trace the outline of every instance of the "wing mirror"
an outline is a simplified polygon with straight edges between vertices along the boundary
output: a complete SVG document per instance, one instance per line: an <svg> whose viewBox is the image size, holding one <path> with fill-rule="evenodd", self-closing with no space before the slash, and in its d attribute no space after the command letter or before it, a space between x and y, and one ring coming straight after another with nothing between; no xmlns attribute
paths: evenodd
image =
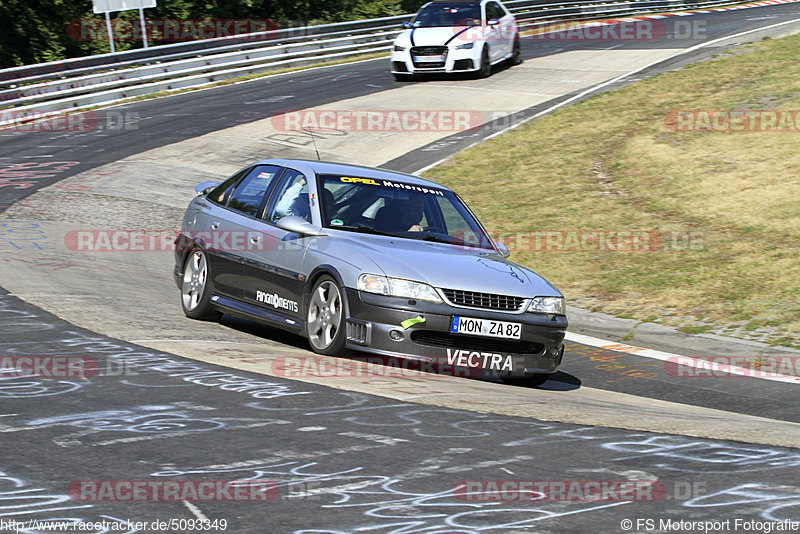
<svg viewBox="0 0 800 534"><path fill-rule="evenodd" d="M488 19L487 24L490 26L495 26L499 24L500 23L499 19L492 18L494 19Z"/></svg>
<svg viewBox="0 0 800 534"><path fill-rule="evenodd" d="M296 216L291 215L283 217L276 222L277 226L282 229L290 232L308 236L321 236L325 235L322 228L308 222L304 219Z"/></svg>
<svg viewBox="0 0 800 534"><path fill-rule="evenodd" d="M201 194L206 194L212 190L216 187L222 183L218 181L208 181L196 185L195 188L196 193Z"/></svg>
<svg viewBox="0 0 800 534"><path fill-rule="evenodd" d="M495 244L498 251L501 257L506 258L510 256L510 252L507 246L504 244L500 242L496 242Z"/></svg>

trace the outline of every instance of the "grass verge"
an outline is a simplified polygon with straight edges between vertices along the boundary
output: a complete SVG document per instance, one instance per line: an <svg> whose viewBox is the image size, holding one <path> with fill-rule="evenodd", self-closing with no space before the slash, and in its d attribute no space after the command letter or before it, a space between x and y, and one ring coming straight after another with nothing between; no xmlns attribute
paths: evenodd
<svg viewBox="0 0 800 534"><path fill-rule="evenodd" d="M427 177L454 187L512 250L512 259L532 267L556 284L573 303L590 309L673 325L687 331L720 333L800 347L800 112L800 62L800 35L748 44L715 59L647 79L564 108L461 153L426 173ZM795 121L790 131L699 131L700 121L676 123L676 112L694 110L788 110Z"/></svg>

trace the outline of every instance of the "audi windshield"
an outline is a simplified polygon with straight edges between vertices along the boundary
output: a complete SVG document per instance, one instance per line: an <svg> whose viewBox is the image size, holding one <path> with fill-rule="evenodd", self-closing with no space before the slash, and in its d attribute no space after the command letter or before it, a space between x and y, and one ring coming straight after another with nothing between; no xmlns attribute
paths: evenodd
<svg viewBox="0 0 800 534"><path fill-rule="evenodd" d="M432 3L422 8L410 24L410 28L435 27L448 27L480 25L481 17L480 5L476 3Z"/></svg>

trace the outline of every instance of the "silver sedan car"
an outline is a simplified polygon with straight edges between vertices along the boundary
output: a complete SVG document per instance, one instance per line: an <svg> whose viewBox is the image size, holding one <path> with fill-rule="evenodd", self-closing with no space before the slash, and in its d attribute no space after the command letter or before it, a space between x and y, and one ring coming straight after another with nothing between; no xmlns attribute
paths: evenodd
<svg viewBox="0 0 800 534"><path fill-rule="evenodd" d="M241 316L291 331L307 338L313 352L335 356L345 349L438 363L500 377L525 377L541 384L560 365L567 322L563 295L549 282L533 271L508 260L508 248L493 240L463 201L449 188L418 177L379 169L317 161L270 159L251 164L223 182L205 182L195 187L199 194L190 202L176 246L175 280L181 291L183 311L190 318L215 321L224 313Z"/></svg>

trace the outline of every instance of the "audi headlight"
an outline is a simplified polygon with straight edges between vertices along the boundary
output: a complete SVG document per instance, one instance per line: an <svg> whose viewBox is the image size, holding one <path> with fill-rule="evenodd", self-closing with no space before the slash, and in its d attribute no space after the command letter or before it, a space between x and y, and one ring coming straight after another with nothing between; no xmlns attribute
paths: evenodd
<svg viewBox="0 0 800 534"><path fill-rule="evenodd" d="M362 291L383 295L436 302L442 302L442 300L434 289L430 285L420 282L365 273L360 276L358 280L358 289Z"/></svg>
<svg viewBox="0 0 800 534"><path fill-rule="evenodd" d="M566 309L565 299L562 297L534 297L526 310L529 312L536 313L552 314L565 315Z"/></svg>
<svg viewBox="0 0 800 534"><path fill-rule="evenodd" d="M474 46L474 42L465 43L465 44L458 45L454 48L460 50L465 50L472 49Z"/></svg>
<svg viewBox="0 0 800 534"><path fill-rule="evenodd" d="M406 48L398 45L394 45L393 47L393 51L396 52L402 52L406 50Z"/></svg>

